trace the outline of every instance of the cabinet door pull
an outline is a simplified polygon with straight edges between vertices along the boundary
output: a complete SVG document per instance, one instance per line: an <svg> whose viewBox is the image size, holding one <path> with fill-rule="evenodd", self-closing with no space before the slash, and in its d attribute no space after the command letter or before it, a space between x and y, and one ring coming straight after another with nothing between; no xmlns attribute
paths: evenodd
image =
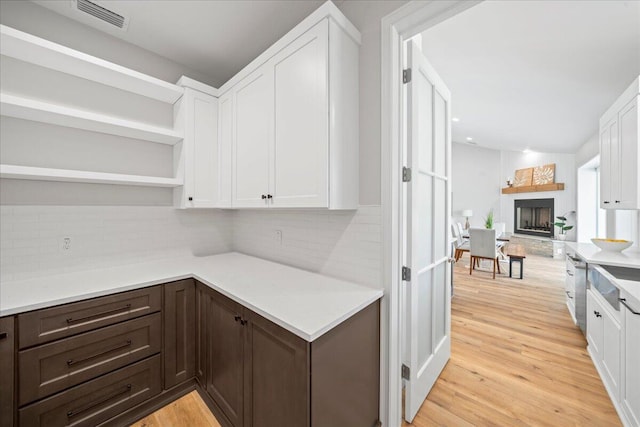
<svg viewBox="0 0 640 427"><path fill-rule="evenodd" d="M193 197L189 196L191 197L188 197L188 201L193 201Z"/></svg>
<svg viewBox="0 0 640 427"><path fill-rule="evenodd" d="M619 298L619 300L632 314L636 315L640 315L640 312L639 312L635 310L629 305L628 304L625 298Z"/></svg>
<svg viewBox="0 0 640 427"><path fill-rule="evenodd" d="M241 325L243 325L243 326L247 324L248 322L249 321L243 319L241 320L240 321Z"/></svg>
<svg viewBox="0 0 640 427"><path fill-rule="evenodd" d="M616 199L615 203L621 203L621 201L617 200Z"/></svg>
<svg viewBox="0 0 640 427"><path fill-rule="evenodd" d="M602 316L598 311L594 311L594 315L599 318L599 317L603 317Z"/></svg>
<svg viewBox="0 0 640 427"><path fill-rule="evenodd" d="M7 338L8 337L8 333L6 332L0 332L0 340L3 340Z"/></svg>
<svg viewBox="0 0 640 427"><path fill-rule="evenodd" d="M263 194L262 196L261 194L261 199L263 200L267 199L267 196Z"/></svg>
<svg viewBox="0 0 640 427"><path fill-rule="evenodd" d="M272 199L274 197L270 194L268 194L267 197L268 199Z"/></svg>
<svg viewBox="0 0 640 427"><path fill-rule="evenodd" d="M70 359L66 361L67 366L70 367L76 364L84 362L90 360L117 350L131 346L132 342L129 338L125 343L119 345L102 351L78 360Z"/></svg>
<svg viewBox="0 0 640 427"><path fill-rule="evenodd" d="M67 417L71 418L78 415L106 402L119 396L127 393L131 391L131 384L127 384L124 389L108 395L96 401L81 407L77 409L71 410L67 412Z"/></svg>
<svg viewBox="0 0 640 427"><path fill-rule="evenodd" d="M570 270L566 270L567 274L572 277L574 276L574 272L573 274Z"/></svg>
<svg viewBox="0 0 640 427"><path fill-rule="evenodd" d="M567 295L570 299L573 299L573 297L571 296L569 291L565 291Z"/></svg>
<svg viewBox="0 0 640 427"><path fill-rule="evenodd" d="M118 308L104 311L87 316L75 319L73 318L67 318L66 321L68 324L75 323L96 318L115 313L122 311L128 310L131 308L131 304L126 304L125 306Z"/></svg>
<svg viewBox="0 0 640 427"><path fill-rule="evenodd" d="M237 315L233 317L235 318L234 319L236 322L241 321L241 316Z"/></svg>
<svg viewBox="0 0 640 427"><path fill-rule="evenodd" d="M607 201L602 202L605 204L609 204L611 202Z"/></svg>

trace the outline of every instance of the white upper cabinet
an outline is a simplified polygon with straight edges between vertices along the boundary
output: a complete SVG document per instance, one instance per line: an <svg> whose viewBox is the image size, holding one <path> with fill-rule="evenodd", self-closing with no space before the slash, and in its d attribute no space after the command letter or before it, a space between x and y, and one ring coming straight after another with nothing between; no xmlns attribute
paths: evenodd
<svg viewBox="0 0 640 427"><path fill-rule="evenodd" d="M310 26L307 19L288 34L227 84L221 88L221 98L229 99L231 115L225 110L220 110L220 134L232 139L232 208L302 208L357 209L359 187L358 158L359 154L358 67L359 34L342 15L341 24L328 17L323 17ZM328 4L332 14L341 13L333 5Z"/></svg>
<svg viewBox="0 0 640 427"><path fill-rule="evenodd" d="M217 171L218 161L217 139L218 107L218 99L212 95L195 90L190 87L185 87L183 96L174 107L177 127L184 129L183 147L176 146L174 150L174 161L176 165L176 174L184 173L184 186L174 190L174 206L181 208L213 208L218 206L218 175Z"/></svg>
<svg viewBox="0 0 640 427"><path fill-rule="evenodd" d="M328 20L325 20L297 39L275 57L273 63L275 90L274 145L270 184L273 196L272 207L326 207L328 198L328 156L329 150L328 115Z"/></svg>
<svg viewBox="0 0 640 427"><path fill-rule="evenodd" d="M640 114L639 102L640 84L637 78L630 87L624 92L607 112L600 118L600 139L601 173L600 187L601 193L601 207L612 209L640 209L640 176L639 172L640 160L640 133L638 125Z"/></svg>
<svg viewBox="0 0 640 427"><path fill-rule="evenodd" d="M240 82L234 90L235 94L235 134L232 164L233 190L233 207L267 207L267 196L269 192L269 160L272 149L273 131L273 78L272 67L262 67Z"/></svg>
<svg viewBox="0 0 640 427"><path fill-rule="evenodd" d="M228 93L219 98L218 117L218 163L217 167L218 173L218 201L217 206L220 208L232 208L232 176L233 128L233 91Z"/></svg>

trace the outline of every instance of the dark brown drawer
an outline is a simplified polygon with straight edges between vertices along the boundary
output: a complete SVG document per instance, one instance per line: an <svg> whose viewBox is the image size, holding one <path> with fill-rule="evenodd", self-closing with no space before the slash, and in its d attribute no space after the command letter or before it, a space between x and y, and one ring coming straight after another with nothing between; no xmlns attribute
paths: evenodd
<svg viewBox="0 0 640 427"><path fill-rule="evenodd" d="M155 312L161 309L162 290L160 285L146 288L64 305L36 311L19 315L18 319L19 329L19 345L20 349L70 336Z"/></svg>
<svg viewBox="0 0 640 427"><path fill-rule="evenodd" d="M19 425L26 427L45 426L49 427L64 426L95 426L161 392L161 356L157 355L78 386L36 403L19 410Z"/></svg>
<svg viewBox="0 0 640 427"><path fill-rule="evenodd" d="M18 354L19 378L19 405L21 406L98 376L160 352L162 339L161 328L161 313L156 313L151 315L110 326L22 351Z"/></svg>

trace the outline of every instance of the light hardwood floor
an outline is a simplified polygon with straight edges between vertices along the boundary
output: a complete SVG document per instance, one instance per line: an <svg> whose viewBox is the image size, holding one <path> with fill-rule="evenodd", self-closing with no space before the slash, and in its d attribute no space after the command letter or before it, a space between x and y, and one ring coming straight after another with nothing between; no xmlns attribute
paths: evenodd
<svg viewBox="0 0 640 427"><path fill-rule="evenodd" d="M449 426L617 426L621 424L601 381L586 351L586 341L579 329L573 324L564 302L564 262L530 255L525 261L524 280L512 279L502 273L493 280L490 272L477 271L470 277L468 271L469 260L467 254L456 264L454 276L455 295L452 300L452 356L411 426ZM136 423L136 427L176 426L220 427L196 392L192 393Z"/></svg>
<svg viewBox="0 0 640 427"><path fill-rule="evenodd" d="M452 300L452 356L411 425L421 427L438 425L451 426L488 425L511 426L620 426L620 421L590 358L586 350L586 341L578 327L573 324L564 301L564 262L548 258L529 256L525 259L524 280L512 279L502 273L493 280L490 272L475 272L469 276L469 255L456 264L454 271L454 296Z"/></svg>

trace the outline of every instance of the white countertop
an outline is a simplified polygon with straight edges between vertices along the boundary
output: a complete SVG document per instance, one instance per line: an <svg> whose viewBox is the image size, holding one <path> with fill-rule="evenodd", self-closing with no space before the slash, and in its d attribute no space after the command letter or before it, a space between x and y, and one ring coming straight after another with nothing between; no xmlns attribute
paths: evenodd
<svg viewBox="0 0 640 427"><path fill-rule="evenodd" d="M0 283L0 317L28 311L192 277L306 340L311 342L382 296L383 291L237 253L228 253L205 257L189 257L122 266L115 268L92 270L28 280Z"/></svg>
<svg viewBox="0 0 640 427"><path fill-rule="evenodd" d="M567 247L574 250L581 258L585 259L587 263L598 264L640 269L640 251L636 246L620 252L609 252L603 251L593 244L587 243L566 242Z"/></svg>

